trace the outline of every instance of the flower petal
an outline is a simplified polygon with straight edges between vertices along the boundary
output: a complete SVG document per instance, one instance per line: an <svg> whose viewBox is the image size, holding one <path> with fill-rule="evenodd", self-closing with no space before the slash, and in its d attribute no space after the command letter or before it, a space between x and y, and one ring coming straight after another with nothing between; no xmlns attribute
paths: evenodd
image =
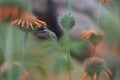
<svg viewBox="0 0 120 80"><path fill-rule="evenodd" d="M26 27L29 28L29 21L26 21Z"/></svg>
<svg viewBox="0 0 120 80"><path fill-rule="evenodd" d="M89 73L85 73L80 80L88 80L89 75L87 74Z"/></svg>
<svg viewBox="0 0 120 80"><path fill-rule="evenodd" d="M93 76L93 80L97 80L97 77L96 72Z"/></svg>
<svg viewBox="0 0 120 80"><path fill-rule="evenodd" d="M17 24L18 25L20 25L22 21L23 20L19 20Z"/></svg>
<svg viewBox="0 0 120 80"><path fill-rule="evenodd" d="M17 24L18 20L15 20L11 22L10 25L12 26L16 24Z"/></svg>
<svg viewBox="0 0 120 80"><path fill-rule="evenodd" d="M112 71L108 69L107 68L107 72L108 72L111 77L112 75Z"/></svg>
<svg viewBox="0 0 120 80"><path fill-rule="evenodd" d="M32 22L30 22L30 25L31 29L34 29Z"/></svg>
<svg viewBox="0 0 120 80"><path fill-rule="evenodd" d="M46 22L39 20L36 21L38 22L45 26L47 25Z"/></svg>
<svg viewBox="0 0 120 80"><path fill-rule="evenodd" d="M41 25L42 24L40 24L36 21L34 21L34 25L35 23L40 29Z"/></svg>
<svg viewBox="0 0 120 80"><path fill-rule="evenodd" d="M22 21L21 26L24 27L24 25L25 21Z"/></svg>
<svg viewBox="0 0 120 80"><path fill-rule="evenodd" d="M102 74L107 78L109 78L109 76L107 72L103 71L102 70Z"/></svg>

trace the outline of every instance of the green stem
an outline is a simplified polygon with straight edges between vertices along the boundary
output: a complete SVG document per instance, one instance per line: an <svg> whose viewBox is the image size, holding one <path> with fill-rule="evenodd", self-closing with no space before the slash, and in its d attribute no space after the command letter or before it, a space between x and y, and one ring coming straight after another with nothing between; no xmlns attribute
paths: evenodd
<svg viewBox="0 0 120 80"><path fill-rule="evenodd" d="M101 16L101 11L99 11L100 13L98 13L97 22L97 26L99 24L100 18ZM99 3L99 10L101 10L102 5L103 4Z"/></svg>
<svg viewBox="0 0 120 80"><path fill-rule="evenodd" d="M71 80L71 65L70 56L71 58L70 54L70 50L67 50L66 54L67 53L68 53L67 58L68 56L67 64L69 76L69 80ZM58 40L53 39L53 40L56 44L58 48L62 50L61 47L57 41ZM67 30L65 34L64 32L65 35L69 35L68 34ZM64 57L64 54L61 55ZM65 60L66 62L66 59Z"/></svg>
<svg viewBox="0 0 120 80"><path fill-rule="evenodd" d="M13 52L13 48L12 44L13 46L12 40L13 42L13 29L12 28L8 28L8 31L6 39L6 43L4 44L6 44L5 49L5 63L6 61L9 65L10 66L12 65L8 63L11 63L12 59ZM11 70L8 70L7 74L8 76L8 80L12 80L12 75L11 77L12 73Z"/></svg>
<svg viewBox="0 0 120 80"><path fill-rule="evenodd" d="M24 58L26 55L27 44L28 38L28 32L25 32L24 37L23 45L22 52L20 58L21 56L20 62L19 75L18 80L22 80L21 77L22 79L22 74L24 67Z"/></svg>
<svg viewBox="0 0 120 80"><path fill-rule="evenodd" d="M26 0L27 7L27 11L31 12L32 10L30 9L32 9L31 5L32 7L32 1L30 0Z"/></svg>
<svg viewBox="0 0 120 80"><path fill-rule="evenodd" d="M68 12L71 12L72 10L72 0L68 0Z"/></svg>
<svg viewBox="0 0 120 80"><path fill-rule="evenodd" d="M71 76L72 78L71 73L71 64L70 57L70 53L68 51L68 57L69 69L69 80L71 80Z"/></svg>

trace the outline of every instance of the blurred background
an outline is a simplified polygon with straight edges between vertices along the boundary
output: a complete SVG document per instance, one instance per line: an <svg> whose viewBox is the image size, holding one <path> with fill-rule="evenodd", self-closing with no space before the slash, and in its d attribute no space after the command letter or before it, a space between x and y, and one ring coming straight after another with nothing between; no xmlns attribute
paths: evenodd
<svg viewBox="0 0 120 80"><path fill-rule="evenodd" d="M84 62L91 57L95 56L100 58L104 60L106 66L113 74L107 79L104 80L119 80L120 78L120 36L119 37L120 31L120 14L119 16L120 0L108 0L104 2L104 0L0 0L0 80L87 80L88 79L80 79L86 71ZM23 12L28 12L34 14L36 18L42 21L46 22L48 30L43 28L39 29L38 28L33 31L29 31L27 32L19 27L18 28L18 24L14 26L10 26L10 23L15 20L21 18ZM102 30L105 33L101 40L96 44L92 43L90 39L85 39L81 33L86 30L93 30L94 32L99 34ZM64 18L64 14L68 12L75 18L69 18L70 20L74 19L74 24L71 28L67 28L61 24L65 23L67 23L66 20L69 20L67 17L64 21L60 23L61 16ZM95 55L92 54L92 50L94 50ZM20 69L22 70L21 75L20 74ZM102 80L102 78L97 79ZM90 80L95 80L94 78ZM90 62L87 63L93 64ZM26 20L30 18L24 19ZM20 66L24 66L24 68ZM19 77L23 77L21 78L19 79ZM27 33L27 35L24 34Z"/></svg>

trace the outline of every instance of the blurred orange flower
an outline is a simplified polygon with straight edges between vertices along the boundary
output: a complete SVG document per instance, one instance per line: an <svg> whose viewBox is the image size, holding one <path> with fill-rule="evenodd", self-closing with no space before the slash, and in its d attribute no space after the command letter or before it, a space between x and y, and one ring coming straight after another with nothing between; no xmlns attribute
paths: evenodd
<svg viewBox="0 0 120 80"><path fill-rule="evenodd" d="M17 25L23 28L24 27L34 30L32 29L35 29L36 25L39 29L40 28L43 26L46 26L46 23L45 22L38 19L32 14L28 12L24 12L19 16L21 17L11 22L11 24L12 26Z"/></svg>
<svg viewBox="0 0 120 80"><path fill-rule="evenodd" d="M21 11L19 8L11 6L0 6L0 22L4 22L8 20L8 19L12 19L13 20L19 17L19 15Z"/></svg>
<svg viewBox="0 0 120 80"><path fill-rule="evenodd" d="M114 1L112 0L99 0L103 3L107 3L108 2L112 3Z"/></svg>
<svg viewBox="0 0 120 80"><path fill-rule="evenodd" d="M91 36L95 34L96 36L97 34L97 32L96 31L91 29L92 30L85 30L81 32L82 37L86 39L90 39Z"/></svg>
<svg viewBox="0 0 120 80"><path fill-rule="evenodd" d="M29 72L25 70L24 72L23 70L22 76L22 80L28 80L29 76L30 78Z"/></svg>
<svg viewBox="0 0 120 80"><path fill-rule="evenodd" d="M108 1L106 0L101 0L102 3L106 3Z"/></svg>

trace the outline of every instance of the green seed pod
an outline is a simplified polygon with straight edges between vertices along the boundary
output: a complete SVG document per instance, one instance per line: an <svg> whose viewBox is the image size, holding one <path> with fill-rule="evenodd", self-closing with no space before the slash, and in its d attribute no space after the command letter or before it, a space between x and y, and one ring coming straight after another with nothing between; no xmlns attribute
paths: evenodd
<svg viewBox="0 0 120 80"><path fill-rule="evenodd" d="M75 18L74 18L72 14L71 16L71 14L67 12L68 13L63 14L62 16L58 18L59 25L67 29L71 29L74 25L75 27Z"/></svg>
<svg viewBox="0 0 120 80"><path fill-rule="evenodd" d="M91 42L96 44L100 42L103 38L101 35L92 35L90 39Z"/></svg>

